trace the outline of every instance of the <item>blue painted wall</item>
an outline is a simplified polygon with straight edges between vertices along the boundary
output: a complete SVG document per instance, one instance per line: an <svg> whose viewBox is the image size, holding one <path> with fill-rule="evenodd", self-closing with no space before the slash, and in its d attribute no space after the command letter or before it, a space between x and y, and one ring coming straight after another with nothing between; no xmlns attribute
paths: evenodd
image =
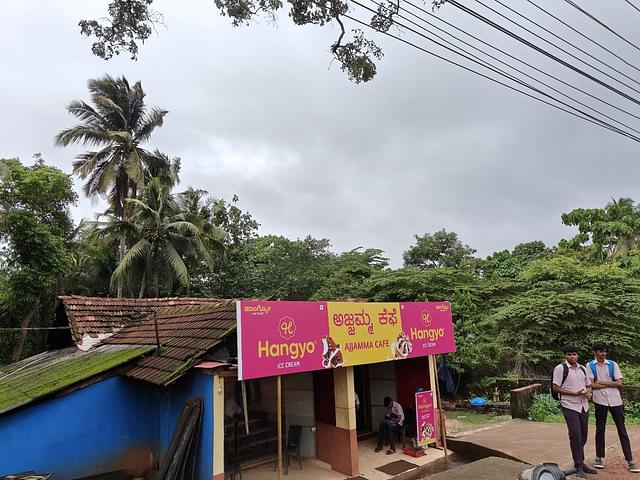
<svg viewBox="0 0 640 480"><path fill-rule="evenodd" d="M203 408L202 427L199 441L198 464L196 475L197 480L211 480L213 476L213 386L212 377L197 369L193 369L190 373L173 385L161 391L159 414L160 423L159 444L161 455L164 456L170 444L172 436L181 412L187 399L193 396L201 396L203 400Z"/></svg>
<svg viewBox="0 0 640 480"><path fill-rule="evenodd" d="M29 470L48 472L54 470L56 478L70 478L118 469L122 454L137 448L155 448L154 440L157 436L156 408L153 389L119 377L112 377L69 394L27 407L0 417L0 474L13 473Z"/></svg>
<svg viewBox="0 0 640 480"><path fill-rule="evenodd" d="M56 473L55 478L68 479L121 469L123 458L134 451L166 452L177 420L187 398L196 395L204 397L204 407L197 479L211 480L213 471L212 458L213 447L212 378L197 370L166 390L152 385L119 377L113 377L75 391L70 394L32 405L0 417L0 475L30 470Z"/></svg>

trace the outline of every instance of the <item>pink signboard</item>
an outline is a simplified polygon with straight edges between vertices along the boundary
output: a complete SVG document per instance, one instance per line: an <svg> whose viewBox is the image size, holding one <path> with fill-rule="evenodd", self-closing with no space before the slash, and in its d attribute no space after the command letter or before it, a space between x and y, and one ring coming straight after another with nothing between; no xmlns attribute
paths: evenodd
<svg viewBox="0 0 640 480"><path fill-rule="evenodd" d="M415 394L416 412L416 426L418 445L423 447L436 441L436 426L435 413L433 399L433 392L429 391L422 391Z"/></svg>
<svg viewBox="0 0 640 480"><path fill-rule="evenodd" d="M242 301L237 304L237 318L239 373L239 379L249 379L403 359L456 351L449 302L381 303L331 302Z"/></svg>
<svg viewBox="0 0 640 480"><path fill-rule="evenodd" d="M402 302L400 307L403 331L411 344L412 349L408 356L410 358L452 352L456 350L451 311L451 305L447 302Z"/></svg>

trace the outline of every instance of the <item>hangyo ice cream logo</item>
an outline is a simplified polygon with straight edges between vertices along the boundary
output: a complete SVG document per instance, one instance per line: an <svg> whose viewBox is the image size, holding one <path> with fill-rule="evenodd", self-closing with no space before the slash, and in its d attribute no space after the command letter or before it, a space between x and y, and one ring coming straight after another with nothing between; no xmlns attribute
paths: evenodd
<svg viewBox="0 0 640 480"><path fill-rule="evenodd" d="M296 325L294 319L286 316L281 318L279 322L278 327L279 333L282 339L288 340L292 338L295 334L296 329Z"/></svg>
<svg viewBox="0 0 640 480"><path fill-rule="evenodd" d="M294 318L287 316L283 316L278 322L277 328L280 338L286 341L281 343L258 340L258 358L268 358L287 357L293 360L303 359L305 355L314 353L316 347L315 342L311 341L300 342L290 341L295 336L296 330L296 324Z"/></svg>

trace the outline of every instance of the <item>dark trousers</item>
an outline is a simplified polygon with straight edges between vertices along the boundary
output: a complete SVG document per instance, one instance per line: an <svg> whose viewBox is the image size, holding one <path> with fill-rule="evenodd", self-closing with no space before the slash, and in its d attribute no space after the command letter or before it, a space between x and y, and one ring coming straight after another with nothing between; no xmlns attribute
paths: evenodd
<svg viewBox="0 0 640 480"><path fill-rule="evenodd" d="M629 438L625 427L624 406L610 406L595 404L596 432L596 456L603 459L605 455L605 435L606 423L608 411L610 411L616 426L620 442L626 462L631 462L633 458Z"/></svg>
<svg viewBox="0 0 640 480"><path fill-rule="evenodd" d="M562 411L568 430L571 452L575 468L582 468L584 464L584 445L586 444L588 432L588 412L585 411L579 412L562 407Z"/></svg>
<svg viewBox="0 0 640 480"><path fill-rule="evenodd" d="M378 446L382 447L386 439L387 443L388 442L390 449L395 449L395 436L398 429L402 428L398 423L384 419L380 424L378 431Z"/></svg>

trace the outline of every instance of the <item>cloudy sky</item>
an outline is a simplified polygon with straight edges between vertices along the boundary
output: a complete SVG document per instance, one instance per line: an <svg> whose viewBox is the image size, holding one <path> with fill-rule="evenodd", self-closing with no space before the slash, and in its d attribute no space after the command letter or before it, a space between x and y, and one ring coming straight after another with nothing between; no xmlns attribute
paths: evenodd
<svg viewBox="0 0 640 480"><path fill-rule="evenodd" d="M209 0L155 1L153 7L163 13L166 25L143 46L137 63L122 55L107 62L90 55L90 41L79 36L78 20L104 16L108 0L32 0L3 3L0 18L0 87L2 94L0 121L0 157L18 157L29 163L34 152L41 152L46 161L70 173L72 159L81 149L54 147L54 134L75 123L64 107L73 99L88 99L86 80L108 74L142 81L149 105L170 110L164 125L148 145L182 158L181 187L196 186L228 200L237 193L241 207L260 221L262 234L280 234L293 239L308 235L330 239L337 253L360 246L382 248L398 267L403 253L413 242L413 235L442 229L453 230L482 256L534 239L552 245L574 233L560 223L560 214L575 208L603 207L612 197L628 196L639 201L637 186L640 171L639 144L514 93L389 38L368 32L386 52L371 83L354 85L331 60L328 48L338 34L336 27L294 27L284 15L275 26L265 21L234 29ZM558 0L541 1L576 27L640 66L640 53ZM621 0L610 0L603 12L597 0L578 1L632 41L640 42L640 13ZM560 75L562 71L477 24L448 4L436 14ZM75 218L90 217L104 205L82 198L74 211ZM520 0L508 3L529 17L549 23L549 19ZM605 98L610 96L576 77L565 77ZM575 40L599 58L604 54L591 44ZM640 78L639 72L617 63L631 77ZM640 115L638 106L628 102L624 105ZM413 39L409 32L398 32L402 38Z"/></svg>

